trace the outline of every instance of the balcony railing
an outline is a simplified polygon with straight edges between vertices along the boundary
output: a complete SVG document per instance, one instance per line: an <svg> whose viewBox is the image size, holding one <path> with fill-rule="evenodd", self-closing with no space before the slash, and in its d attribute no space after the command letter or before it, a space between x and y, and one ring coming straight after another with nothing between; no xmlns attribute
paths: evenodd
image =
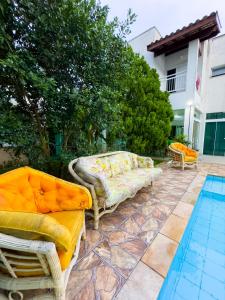
<svg viewBox="0 0 225 300"><path fill-rule="evenodd" d="M181 91L184 91L186 88L186 71L181 72L177 73L170 75L169 75L160 79L161 83L161 87L162 89L167 91L170 93Z"/></svg>

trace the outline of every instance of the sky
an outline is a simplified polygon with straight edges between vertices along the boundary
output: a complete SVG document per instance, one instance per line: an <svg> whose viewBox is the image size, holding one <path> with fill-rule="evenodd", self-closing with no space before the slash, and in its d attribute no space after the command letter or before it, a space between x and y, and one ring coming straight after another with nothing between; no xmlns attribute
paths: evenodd
<svg viewBox="0 0 225 300"><path fill-rule="evenodd" d="M125 19L129 8L137 15L136 22L131 27L131 33L128 38L129 40L153 26L157 27L162 36L164 36L181 28L209 14L214 11L218 11L219 16L222 27L221 29L221 33L225 33L225 0L154 0L101 0L102 5L108 5L110 9L109 16L110 20L117 16L121 21Z"/></svg>

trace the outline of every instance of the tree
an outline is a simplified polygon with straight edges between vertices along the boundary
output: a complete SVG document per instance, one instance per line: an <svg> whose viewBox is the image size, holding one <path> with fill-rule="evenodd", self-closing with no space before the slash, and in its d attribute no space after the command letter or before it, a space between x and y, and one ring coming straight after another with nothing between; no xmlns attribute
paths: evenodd
<svg viewBox="0 0 225 300"><path fill-rule="evenodd" d="M136 18L130 11L126 21L121 24L116 19L111 22L107 22L108 7L100 5L96 0L3 0L0 6L1 27L0 36L0 109L1 113L0 130L0 140L11 143L28 156L31 165L36 160L47 160L55 154L55 136L61 136L62 144L62 153L67 154L71 152L75 155L90 153L96 151L95 147L104 130L113 122L119 108L117 101L121 94L121 80L125 77L127 65L123 60L123 53L126 46L124 38L129 31L129 24Z"/></svg>
<svg viewBox="0 0 225 300"><path fill-rule="evenodd" d="M126 140L126 148L136 153L143 154L148 154L153 151L165 148L167 144L167 140L171 130L171 122L173 119L173 113L171 105L169 101L168 93L160 91L160 83L158 75L155 69L151 69L143 57L133 53L131 49L127 49L129 60L131 63L129 72L124 83L126 93L121 103L121 110L124 130L122 135L119 136Z"/></svg>

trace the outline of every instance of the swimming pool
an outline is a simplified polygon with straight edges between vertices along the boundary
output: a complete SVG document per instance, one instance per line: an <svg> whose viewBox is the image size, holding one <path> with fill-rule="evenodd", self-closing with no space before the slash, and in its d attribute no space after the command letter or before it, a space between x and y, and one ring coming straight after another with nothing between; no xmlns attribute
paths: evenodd
<svg viewBox="0 0 225 300"><path fill-rule="evenodd" d="M192 214L174 258L157 300L216 300L225 300L225 178L209 175L206 179L195 206Z"/></svg>

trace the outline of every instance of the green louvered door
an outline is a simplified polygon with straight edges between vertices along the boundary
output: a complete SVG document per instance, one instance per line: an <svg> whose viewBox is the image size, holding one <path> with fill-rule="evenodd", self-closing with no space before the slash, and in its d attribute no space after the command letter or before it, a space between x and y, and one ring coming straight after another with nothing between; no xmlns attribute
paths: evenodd
<svg viewBox="0 0 225 300"><path fill-rule="evenodd" d="M208 155L212 155L225 156L225 122L208 122L207 124L206 122L205 134L204 145L204 149L203 153Z"/></svg>
<svg viewBox="0 0 225 300"><path fill-rule="evenodd" d="M216 135L215 146L214 155L223 156L225 156L225 122L217 122L216 131Z"/></svg>

